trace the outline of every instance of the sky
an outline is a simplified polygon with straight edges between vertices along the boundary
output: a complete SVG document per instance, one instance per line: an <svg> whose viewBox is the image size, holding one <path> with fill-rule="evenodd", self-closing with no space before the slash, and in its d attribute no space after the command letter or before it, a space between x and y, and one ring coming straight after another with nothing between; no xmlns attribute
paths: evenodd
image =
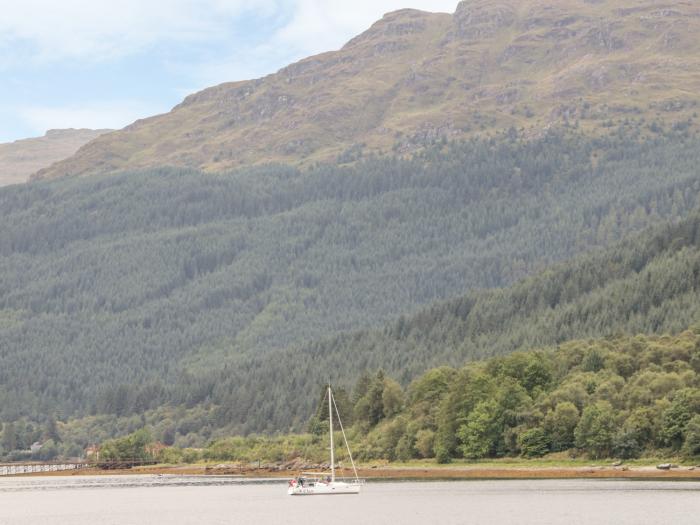
<svg viewBox="0 0 700 525"><path fill-rule="evenodd" d="M168 111L188 94L219 83L260 77L306 56L339 48L352 37L366 29L386 12L408 7L431 11L454 12L458 0L0 0L0 143L44 134L50 128L120 128L140 118Z"/></svg>

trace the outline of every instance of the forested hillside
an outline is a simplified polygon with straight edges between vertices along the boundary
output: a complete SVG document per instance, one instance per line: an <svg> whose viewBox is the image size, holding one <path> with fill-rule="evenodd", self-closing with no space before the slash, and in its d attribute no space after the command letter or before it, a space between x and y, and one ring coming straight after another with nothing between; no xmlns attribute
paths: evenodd
<svg viewBox="0 0 700 525"><path fill-rule="evenodd" d="M362 370L382 369L405 384L428 368L443 365L458 365L466 361L507 354L516 350L549 347L574 339L620 334L678 333L700 319L700 215L696 214L677 225L660 228L596 254L589 255L545 271L505 289L479 292L427 309L414 316L402 317L382 329L351 333L271 354L262 354L233 361L220 372L194 375L173 391L177 403L196 401L215 405L209 416L214 425L230 425L234 433L285 428L301 429L313 407L313 400L307 396L289 396L287 392L304 392L316 387L319 378L330 377L336 383L349 387ZM270 387L257 388L262 383Z"/></svg>
<svg viewBox="0 0 700 525"><path fill-rule="evenodd" d="M697 141L681 131L643 142L630 130L619 129L604 139L588 139L577 134L551 133L538 140L521 141L515 132L497 139L442 144L411 159L371 158L350 167L327 163L305 171L275 166L218 175L169 170L37 183L0 190L0 417L7 421L23 416L41 419L54 412L64 418L88 414L138 414L166 403L193 408L208 418L205 427L243 432L302 427L311 409L308 398L289 395L316 384L320 376L352 382L362 370L383 367L404 382L429 367L618 330L648 332L680 330L692 322L697 312L697 218L546 272L504 290L471 293L461 299L414 314L428 304L479 289L506 286L550 264L611 243L659 221L679 222L698 204L700 152ZM404 314L386 328L361 332L356 329L377 327Z"/></svg>

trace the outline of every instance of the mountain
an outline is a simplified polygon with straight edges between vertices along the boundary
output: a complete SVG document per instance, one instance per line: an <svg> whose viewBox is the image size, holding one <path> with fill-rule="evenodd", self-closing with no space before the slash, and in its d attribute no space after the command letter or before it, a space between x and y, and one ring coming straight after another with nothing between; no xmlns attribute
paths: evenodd
<svg viewBox="0 0 700 525"><path fill-rule="evenodd" d="M372 152L411 152L435 141L460 139L515 127L534 137L553 126L572 125L597 136L622 122L641 124L646 135L673 127L697 131L700 79L700 5L690 1L608 0L563 0L552 3L539 0L465 0L452 15L405 10L390 13L339 50L307 58L262 79L222 84L191 95L169 113L137 121L124 129L90 142L72 157L38 172L37 179L167 165L214 171L274 161L308 165L319 160L351 160Z"/></svg>
<svg viewBox="0 0 700 525"><path fill-rule="evenodd" d="M33 183L0 189L0 419L111 415L137 421L146 412L178 421L177 435L199 445L215 431L248 432L300 428L308 419L318 378L350 383L365 369L383 368L405 383L429 367L607 333L676 331L690 326L697 316L697 211L700 200L700 142L696 128L698 8L689 3L650 4L638 0L541 2L463 1L453 15L405 10L390 14L340 50L304 60L262 80L221 85L191 96L168 114L147 119L89 142L71 157L39 173Z"/></svg>
<svg viewBox="0 0 700 525"><path fill-rule="evenodd" d="M409 158L373 156L350 165L328 163L305 169L271 165L215 174L173 168L41 181L1 189L0 205L0 418L36 417L59 410L65 417L90 413L134 413L170 399L193 404L225 399L233 412L228 421L246 430L274 430L298 422L307 406L290 407L293 391L320 377L318 365L343 360L337 372L351 378L364 367L384 366L404 380L440 359L449 362L513 349L518 340L540 345L552 339L510 339L515 313L489 324L503 332L478 334L480 344L464 352L446 344L411 355L386 344L362 346L346 355L322 344L311 362L303 344L379 326L401 315L411 316L430 304L482 289L507 286L550 265L614 243L661 221L680 222L699 205L699 141L680 130L641 141L638 129L622 125L600 139L573 132L549 132L536 140L510 132L496 138L434 145ZM584 318L570 317L570 337L576 337L578 321L586 325ZM525 318L523 327L538 326L535 319ZM253 400L266 410L255 411L248 401ZM227 362L225 377L217 376Z"/></svg>
<svg viewBox="0 0 700 525"><path fill-rule="evenodd" d="M42 137L19 140L9 143L0 144L0 186L26 182L33 173L54 163L72 156L81 146L111 130L69 129L50 130Z"/></svg>

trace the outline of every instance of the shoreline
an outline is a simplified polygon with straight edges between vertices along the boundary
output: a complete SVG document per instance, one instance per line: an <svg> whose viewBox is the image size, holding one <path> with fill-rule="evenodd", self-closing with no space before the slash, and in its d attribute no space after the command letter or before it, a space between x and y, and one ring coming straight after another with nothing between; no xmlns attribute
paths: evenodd
<svg viewBox="0 0 700 525"><path fill-rule="evenodd" d="M628 466L624 465L614 466L599 465L581 466L513 466L479 465L413 466L393 466L389 465L357 468L359 477L367 479L442 480L499 479L670 479L700 480L700 468L681 466L667 470L657 469L655 465L637 466ZM42 472L12 475L37 477L46 476L100 476L145 475L218 476L234 476L244 478L290 478L298 475L299 471L295 469L275 467L248 468L235 465L218 464L220 465L161 465L105 470L93 468L52 472Z"/></svg>

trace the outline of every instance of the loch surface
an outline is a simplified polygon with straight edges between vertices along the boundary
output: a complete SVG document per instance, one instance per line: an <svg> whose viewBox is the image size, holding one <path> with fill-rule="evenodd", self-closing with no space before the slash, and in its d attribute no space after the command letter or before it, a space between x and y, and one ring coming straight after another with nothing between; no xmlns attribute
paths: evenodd
<svg viewBox="0 0 700 525"><path fill-rule="evenodd" d="M278 480L245 480L224 477L138 476L114 476L22 477L0 479L0 525L54 525L135 524L141 525L238 524L323 525L338 524L421 524L551 524L582 525L599 524L634 525L671 523L679 525L700 523L700 482L672 481L588 480L491 480L435 482L369 482L360 496L327 496L291 497L286 495L286 482Z"/></svg>

